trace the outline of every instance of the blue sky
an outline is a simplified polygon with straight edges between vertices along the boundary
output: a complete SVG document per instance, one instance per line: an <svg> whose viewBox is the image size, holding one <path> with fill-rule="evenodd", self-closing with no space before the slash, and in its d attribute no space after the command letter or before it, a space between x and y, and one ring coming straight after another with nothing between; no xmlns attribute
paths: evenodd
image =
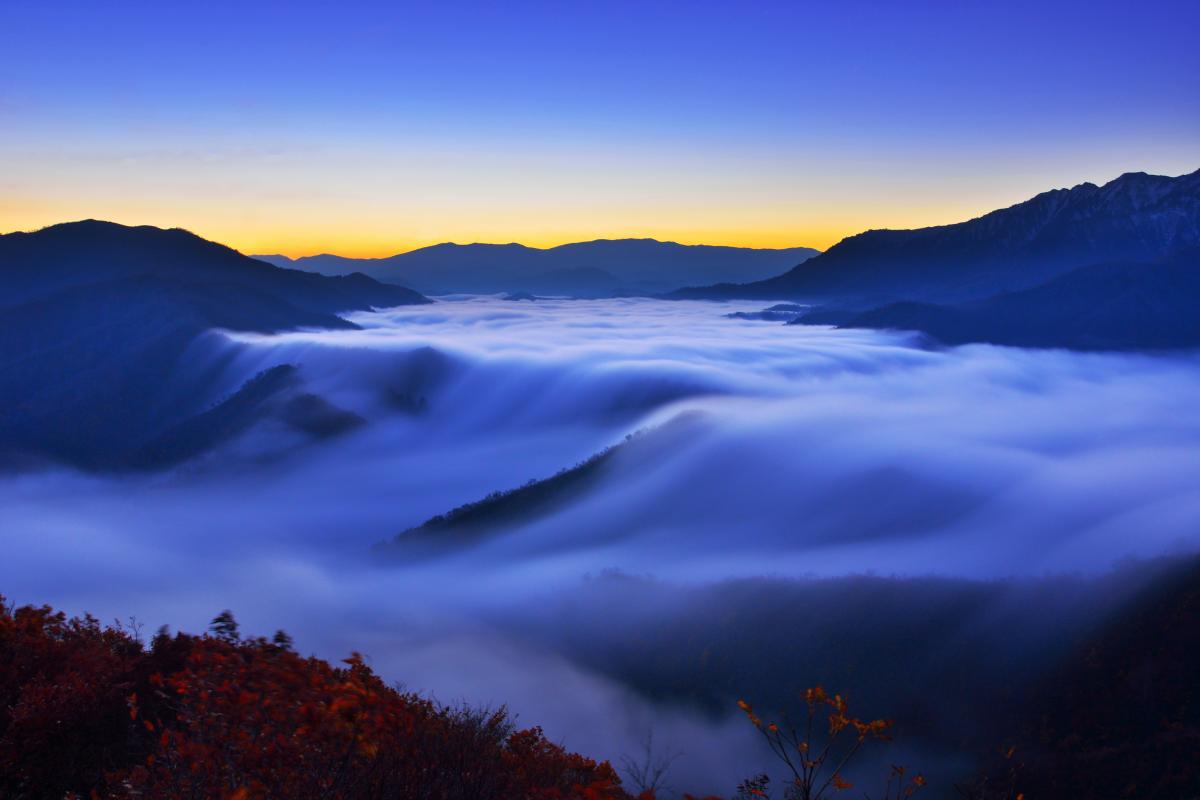
<svg viewBox="0 0 1200 800"><path fill-rule="evenodd" d="M602 236L642 236L724 244L825 246L858 229L953 222L1057 186L1104 181L1130 169L1175 174L1200 168L1200 2L985 3L969 2L842 3L64 3L9 0L0 7L0 230L26 229L81 216L185 227L248 251L380 255L438 241L520 241L541 245Z"/></svg>

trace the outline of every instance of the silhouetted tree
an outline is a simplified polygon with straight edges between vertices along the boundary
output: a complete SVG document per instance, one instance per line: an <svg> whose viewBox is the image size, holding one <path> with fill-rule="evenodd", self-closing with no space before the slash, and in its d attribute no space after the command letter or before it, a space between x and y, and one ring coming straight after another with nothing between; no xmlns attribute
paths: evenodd
<svg viewBox="0 0 1200 800"><path fill-rule="evenodd" d="M230 610L225 610L215 617L210 623L209 630L215 637L223 641L230 642L236 642L240 639L239 627L234 616Z"/></svg>

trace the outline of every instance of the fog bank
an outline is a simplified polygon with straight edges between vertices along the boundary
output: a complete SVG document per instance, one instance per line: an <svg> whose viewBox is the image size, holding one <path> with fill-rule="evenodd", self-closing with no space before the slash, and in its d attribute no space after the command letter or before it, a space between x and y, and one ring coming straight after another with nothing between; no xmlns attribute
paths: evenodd
<svg viewBox="0 0 1200 800"><path fill-rule="evenodd" d="M384 675L447 700L512 704L526 723L540 723L572 747L610 758L635 749L649 727L665 748L688 753L675 770L694 777L690 790L731 791L730 778L754 772L762 755L742 720L723 717L697 695L655 690L604 660L665 619L703 621L727 606L704 593L730 579L877 576L986 580L1064 572L1101 573L1123 558L1195 551L1200 537L1200 363L1196 356L1106 355L975 346L936 351L910 335L797 326L727 315L761 310L760 304L631 300L507 302L491 298L445 298L439 304L355 316L363 330L265 336L212 332L193 345L186 368L219 370L212 403L271 365L296 364L306 391L366 419L366 426L316 444L266 422L221 450L169 472L109 479L54 470L0 478L0 592L15 600L199 631L223 608L232 608L249 632L290 631L301 649L332 657L363 650ZM463 549L420 563L378 562L369 547L455 506L550 475L639 430L651 431L607 461L596 481L552 509L499 527ZM1004 631L1033 607L1022 595L925 594L911 591L914 616L953 606L956 630ZM629 590L599 576L614 571L668 582L614 617L610 601ZM1090 625L1085 593L1062 601L1062 626ZM988 635L936 653L942 663L986 654ZM591 623L604 647L595 652L579 643ZM1033 654L1047 641L1032 635L1020 645ZM667 672L687 675L696 665L682 660ZM929 750L926 760L952 762L953 754ZM831 631L813 646L839 647Z"/></svg>

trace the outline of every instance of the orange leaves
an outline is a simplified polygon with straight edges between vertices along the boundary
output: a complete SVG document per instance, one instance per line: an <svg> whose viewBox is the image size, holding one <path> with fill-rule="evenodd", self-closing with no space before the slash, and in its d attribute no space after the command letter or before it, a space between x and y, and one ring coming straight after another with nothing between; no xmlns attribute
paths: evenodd
<svg viewBox="0 0 1200 800"><path fill-rule="evenodd" d="M380 748L377 742L369 740L361 740L358 746L358 755L368 760L374 759L378 755Z"/></svg>
<svg viewBox="0 0 1200 800"><path fill-rule="evenodd" d="M742 711L746 714L749 720L755 727L762 728L763 726L762 720L754 713L752 708L745 700L738 700L737 704Z"/></svg>
<svg viewBox="0 0 1200 800"><path fill-rule="evenodd" d="M820 800L830 788L839 792L852 788L852 784L842 777L841 772L868 739L887 740L893 722L885 719L866 721L850 715L847 700L840 694L830 695L819 685L805 690L800 694L808 710L808 722L796 727L786 727L772 721L765 725L745 700L738 700L738 706L763 735L772 751L792 773L792 791L797 797ZM766 796L766 776L742 782L739 791L742 796ZM885 797L899 797L905 768L894 766ZM904 796L910 796L924 785L924 778L918 775L905 791ZM819 715L826 712L827 734L822 737L816 724ZM840 734L850 729L855 735L847 739Z"/></svg>
<svg viewBox="0 0 1200 800"><path fill-rule="evenodd" d="M896 781L895 785L897 793L896 797L908 798L913 796L922 788L926 785L926 781L922 774L919 773L914 776L907 786L903 785L904 768L893 766L892 776ZM889 780L889 790L887 796L891 796L892 780Z"/></svg>
<svg viewBox="0 0 1200 800"><path fill-rule="evenodd" d="M507 724L500 712L468 721L415 696L400 694L375 676L356 653L339 668L274 647L206 638L195 641L183 671L172 677L172 685L189 687L178 699L174 735L160 741L158 762L123 778L137 792L150 800L191 794L217 795L235 786L270 787L270 796L353 798L360 792L404 798L438 793L438 782L477 782L481 790L469 794L558 799L603 800L626 798L611 767L574 755L546 741L538 728L507 735Z"/></svg>
<svg viewBox="0 0 1200 800"><path fill-rule="evenodd" d="M134 674L143 654L141 646L124 632L103 628L91 617L71 619L46 607L12 608L0 600L0 797L24 797L35 786L39 797L90 796L94 782L85 779L98 773L97 764L110 763L126 753L129 729L142 730L143 691Z"/></svg>
<svg viewBox="0 0 1200 800"><path fill-rule="evenodd" d="M737 786L737 797L769 797L769 789L770 779L768 775L764 774L761 774L744 780Z"/></svg>
<svg viewBox="0 0 1200 800"><path fill-rule="evenodd" d="M806 689L803 693L803 698L812 710L818 705L828 701L828 697L825 692L822 686L818 686Z"/></svg>
<svg viewBox="0 0 1200 800"><path fill-rule="evenodd" d="M619 789L618 782L614 777L610 778L606 777L600 778L586 785L576 783L572 790L580 800L614 800L618 798L625 798L629 796ZM653 794L648 796L653 800Z"/></svg>
<svg viewBox="0 0 1200 800"><path fill-rule="evenodd" d="M385 797L401 800L434 797L524 798L528 800L630 800L611 765L574 754L547 740L538 728L514 732L506 713L449 709L392 688L374 674L357 652L336 666L257 638L158 636L149 651L122 631L102 628L93 618L71 620L47 608L10 609L0 605L0 698L22 709L19 719L0 710L0 797L23 796L21 787L36 786L45 796L161 800L183 797L351 800L358 797Z"/></svg>
<svg viewBox="0 0 1200 800"><path fill-rule="evenodd" d="M887 720L881 719L872 721L868 723L861 720L853 719L851 721L858 735L860 741L869 737L884 740L890 738L888 733L893 724L891 720Z"/></svg>

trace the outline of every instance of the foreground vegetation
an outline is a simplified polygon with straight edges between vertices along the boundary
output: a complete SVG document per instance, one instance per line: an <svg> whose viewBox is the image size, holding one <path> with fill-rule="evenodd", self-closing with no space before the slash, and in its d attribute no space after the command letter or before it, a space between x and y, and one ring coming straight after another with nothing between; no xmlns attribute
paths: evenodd
<svg viewBox="0 0 1200 800"><path fill-rule="evenodd" d="M516 729L506 712L447 707L388 686L355 653L340 666L295 653L290 638L280 631L273 639L242 638L229 611L218 616L205 636L159 633L145 646L136 625L102 626L94 617L70 618L47 607L10 607L0 597L0 796L7 799L156 798L286 798L290 800L370 798L438 800L634 800L611 765L568 751L547 739L539 728ZM867 740L888 738L889 721L865 722L849 715L844 699L817 687L805 694L809 714L803 735L760 720L744 702L740 704L793 775L782 788L785 799L814 800L852 788L841 772ZM647 764L631 771L637 800L655 800L665 769ZM763 774L740 785L739 798L770 798L770 780ZM918 775L903 788L906 798L924 783Z"/></svg>
<svg viewBox="0 0 1200 800"><path fill-rule="evenodd" d="M565 750L535 728L517 729L505 712L446 707L387 685L355 654L339 666L295 653L288 636L242 639L231 615L221 614L205 636L161 632L145 644L135 626L104 626L92 617L71 618L45 607L13 608L0 600L0 799L79 798L298 798L610 800L664 800L669 757L640 763L624 764L625 786L612 766ZM1017 680L1028 697L1013 720L993 715L994 736L985 746L964 737L962 750L980 769L973 780L938 775L928 795L985 800L1049 797L1152 798L1171 800L1200 796L1200 561L1192 557L1134 568L1154 577L1099 628L1081 635L1057 668L1036 681ZM782 767L774 784L764 775L745 780L736 792L739 800L773 797L782 800L846 797L895 798L926 791L922 775L897 765L889 776L851 767L857 753L893 732L893 721L851 717L845 698L816 687L802 692L793 714L762 716L747 702L740 704ZM920 729L900 719L907 743Z"/></svg>
<svg viewBox="0 0 1200 800"><path fill-rule="evenodd" d="M8 799L78 797L113 798L416 798L440 800L507 798L622 800L629 797L611 766L568 751L547 740L539 728L516 730L503 709L491 712L445 707L388 686L355 654L339 666L295 654L287 637L241 639L231 615L219 616L208 636L160 633L145 647L133 629L102 626L93 617L71 618L47 608L2 606L0 613L0 797Z"/></svg>

